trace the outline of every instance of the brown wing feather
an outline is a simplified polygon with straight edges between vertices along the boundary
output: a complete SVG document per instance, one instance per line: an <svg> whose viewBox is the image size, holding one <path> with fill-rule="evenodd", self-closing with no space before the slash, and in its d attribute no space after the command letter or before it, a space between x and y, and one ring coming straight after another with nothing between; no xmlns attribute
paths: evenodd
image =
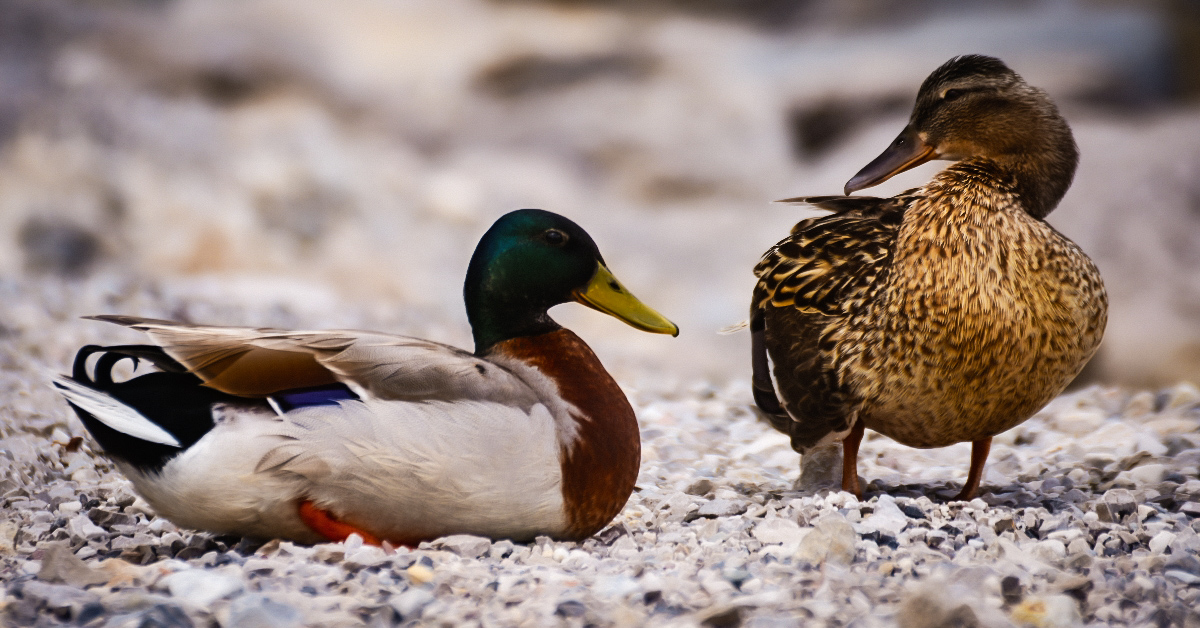
<svg viewBox="0 0 1200 628"><path fill-rule="evenodd" d="M267 396L281 391L342 382L384 400L459 400L493 401L526 407L538 402L536 394L514 374L499 366L454 347L411 337L359 331L289 331L265 328L206 326L126 316L96 316L92 319L123 325L146 333L163 350L214 389L241 396Z"/></svg>
<svg viewBox="0 0 1200 628"><path fill-rule="evenodd" d="M786 415L770 412L771 396L760 390L764 374L755 373L756 396L774 427L792 436L793 447L800 450L810 447L831 433L847 430L855 402L844 383L839 381L830 331L855 313L866 300L885 283L891 260L891 251L905 210L904 196L886 199L850 197L803 197L798 199L826 209L840 208L840 213L801 221L793 229L791 235L767 251L754 271L759 280L754 290L750 331L763 334L762 346L768 348ZM759 355L755 365L765 362Z"/></svg>
<svg viewBox="0 0 1200 628"><path fill-rule="evenodd" d="M334 384L340 380L329 369L320 364L315 354L309 351L280 349L260 346L267 338L278 344L289 336L283 330L190 325L164 320L113 315L101 315L87 318L118 324L145 332L173 358L202 379L207 386L233 395L262 397L284 390Z"/></svg>

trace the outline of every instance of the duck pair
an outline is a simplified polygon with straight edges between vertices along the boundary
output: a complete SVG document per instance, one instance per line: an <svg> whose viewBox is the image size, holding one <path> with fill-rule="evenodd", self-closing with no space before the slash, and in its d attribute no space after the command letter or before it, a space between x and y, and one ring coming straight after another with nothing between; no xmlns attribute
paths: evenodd
<svg viewBox="0 0 1200 628"><path fill-rule="evenodd" d="M355 331L298 331L206 326L121 316L94 317L145 332L155 344L82 348L71 375L55 382L95 439L156 512L184 527L255 537L317 542L360 534L367 542L411 545L450 533L525 540L540 534L578 541L600 530L622 509L634 486L640 462L640 438L633 409L586 343L547 316L549 307L574 300L650 332L677 335L678 327L633 297L611 274L591 237L574 222L550 212L523 209L500 218L482 238L468 267L464 295L475 342L474 353L410 337ZM953 59L924 81L909 125L889 149L850 181L847 195L932 158L959 160L927 185L892 198L810 197L790 199L833 211L831 215L802 222L758 264L751 320L755 401L775 427L790 435L797 452L844 444L843 488L861 495L853 462L865 426L917 448L973 441L972 466L962 499L974 496L991 437L1027 419L1069 383L1095 351L1105 323L1105 298L1098 272L1081 250L1042 221L1070 186L1077 155L1069 129L1047 98L994 58L971 56ZM112 368L126 360L150 363L155 371L116 382Z"/></svg>

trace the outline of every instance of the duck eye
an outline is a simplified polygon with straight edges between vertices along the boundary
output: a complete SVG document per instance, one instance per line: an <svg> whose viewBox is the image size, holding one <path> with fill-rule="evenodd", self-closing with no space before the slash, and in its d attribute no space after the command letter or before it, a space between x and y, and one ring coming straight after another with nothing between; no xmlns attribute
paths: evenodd
<svg viewBox="0 0 1200 628"><path fill-rule="evenodd" d="M956 100L964 94L964 90L958 89L948 89L943 95L943 100L948 102Z"/></svg>
<svg viewBox="0 0 1200 628"><path fill-rule="evenodd" d="M556 229L548 229L543 233L543 237L547 243L553 246L560 247L564 245L568 240L568 236L560 230Z"/></svg>

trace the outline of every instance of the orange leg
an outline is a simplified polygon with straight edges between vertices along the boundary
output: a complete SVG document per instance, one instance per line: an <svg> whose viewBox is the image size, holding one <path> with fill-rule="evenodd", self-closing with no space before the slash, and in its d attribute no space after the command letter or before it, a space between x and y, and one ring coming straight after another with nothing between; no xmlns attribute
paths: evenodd
<svg viewBox="0 0 1200 628"><path fill-rule="evenodd" d="M981 480L983 467L989 454L992 438L988 437L984 439L973 441L971 463L968 477L961 492L954 499L961 501L969 501L976 496Z"/></svg>
<svg viewBox="0 0 1200 628"><path fill-rule="evenodd" d="M365 544L379 546L383 545L382 541L376 536L357 527L339 520L327 511L316 507L311 500L305 499L299 502L298 506L299 516L311 529L332 542L342 542L352 534L357 534L361 536Z"/></svg>
<svg viewBox="0 0 1200 628"><path fill-rule="evenodd" d="M853 493L860 501L863 496L861 488L858 483L857 466L857 457L861 441L864 435L865 425L863 421L859 419L843 442L843 467L842 490Z"/></svg>

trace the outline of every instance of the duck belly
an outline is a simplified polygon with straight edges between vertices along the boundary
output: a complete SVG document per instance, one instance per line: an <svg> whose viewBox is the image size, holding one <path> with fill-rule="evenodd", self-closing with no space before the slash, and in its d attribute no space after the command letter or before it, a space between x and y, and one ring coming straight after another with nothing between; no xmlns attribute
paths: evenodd
<svg viewBox="0 0 1200 628"><path fill-rule="evenodd" d="M973 231L974 240L949 253L909 248L909 254L922 253L923 263L897 263L881 313L874 320L884 322L863 335L869 338L845 374L863 392L860 413L866 426L911 447L937 447L994 436L1028 419L1065 388L1097 350L1106 322L1107 299L1091 260L1074 244L1043 223L1024 216L1001 216L1011 223L990 240ZM1015 229L1026 237L1012 237Z"/></svg>
<svg viewBox="0 0 1200 628"><path fill-rule="evenodd" d="M371 400L293 410L283 416L244 410L226 412L201 440L171 460L156 474L123 464L121 469L156 512L182 527L261 538L282 538L308 543L325 541L299 517L298 503L306 499L343 521L384 539L411 544L449 534L467 534L524 540L540 535L555 536L566 532L558 436L549 411L541 404L524 409L489 402L400 402Z"/></svg>
<svg viewBox="0 0 1200 628"><path fill-rule="evenodd" d="M522 540L563 534L568 526L563 504L559 438L549 410L542 404L521 408L493 402L410 402L373 400L345 403L336 408L311 408L289 414L288 436L293 440L274 451L265 464L268 474L303 477L306 497L341 519L385 539L409 544L449 534L466 534ZM269 459L285 461L276 467Z"/></svg>

